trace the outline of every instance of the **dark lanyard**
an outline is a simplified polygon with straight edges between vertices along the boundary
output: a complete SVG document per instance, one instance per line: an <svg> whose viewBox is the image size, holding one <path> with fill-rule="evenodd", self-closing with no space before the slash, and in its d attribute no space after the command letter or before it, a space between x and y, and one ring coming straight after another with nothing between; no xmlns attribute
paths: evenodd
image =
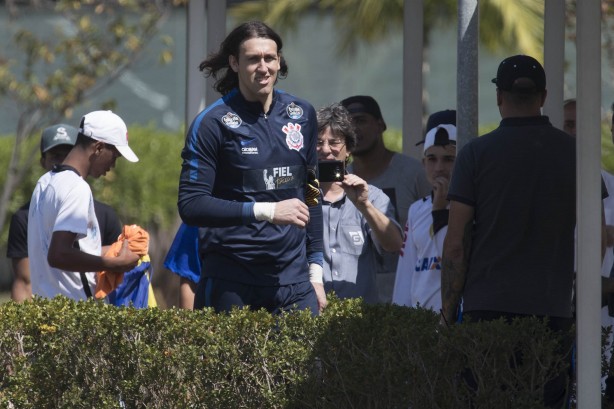
<svg viewBox="0 0 614 409"><path fill-rule="evenodd" d="M69 165L57 164L52 167L52 172L57 173L64 171L71 171L75 173L80 177L81 177L80 173L73 167ZM87 298L92 298L92 293L86 276L84 272L79 272L80 277L83 287L85 293ZM80 248L79 247L78 241L75 242L76 248Z"/></svg>

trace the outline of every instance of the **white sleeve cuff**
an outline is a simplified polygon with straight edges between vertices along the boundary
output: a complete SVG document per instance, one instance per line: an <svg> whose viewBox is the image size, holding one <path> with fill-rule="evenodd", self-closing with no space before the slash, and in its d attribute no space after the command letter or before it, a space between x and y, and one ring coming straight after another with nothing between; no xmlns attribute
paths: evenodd
<svg viewBox="0 0 614 409"><path fill-rule="evenodd" d="M323 267L318 264L314 263L310 264L309 265L309 272L310 282L323 284Z"/></svg>
<svg viewBox="0 0 614 409"><path fill-rule="evenodd" d="M274 217L276 202L255 202L253 209L255 218L259 221L263 221L272 222Z"/></svg>

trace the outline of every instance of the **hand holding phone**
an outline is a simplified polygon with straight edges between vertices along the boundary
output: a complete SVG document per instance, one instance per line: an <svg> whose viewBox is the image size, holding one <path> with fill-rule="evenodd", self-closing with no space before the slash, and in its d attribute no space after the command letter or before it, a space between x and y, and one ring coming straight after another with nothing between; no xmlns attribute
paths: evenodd
<svg viewBox="0 0 614 409"><path fill-rule="evenodd" d="M319 178L319 182L339 182L343 181L345 174L345 162L338 160L323 160L318 162Z"/></svg>

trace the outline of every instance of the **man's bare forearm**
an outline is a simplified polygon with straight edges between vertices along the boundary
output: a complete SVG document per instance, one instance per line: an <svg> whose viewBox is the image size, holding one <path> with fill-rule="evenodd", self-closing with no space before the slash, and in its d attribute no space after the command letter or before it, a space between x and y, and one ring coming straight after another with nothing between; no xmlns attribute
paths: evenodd
<svg viewBox="0 0 614 409"><path fill-rule="evenodd" d="M441 285L442 303L442 310L443 316L447 323L452 323L456 321L459 307L465 284L468 264L469 252L471 244L471 235L472 223L467 223L464 229L462 240L458 242L453 241L445 243L442 261Z"/></svg>
<svg viewBox="0 0 614 409"><path fill-rule="evenodd" d="M461 299L466 278L466 264L455 262L445 257L445 254L442 261L441 289L442 299L442 313L447 323L451 323L455 322L457 317L459 304Z"/></svg>

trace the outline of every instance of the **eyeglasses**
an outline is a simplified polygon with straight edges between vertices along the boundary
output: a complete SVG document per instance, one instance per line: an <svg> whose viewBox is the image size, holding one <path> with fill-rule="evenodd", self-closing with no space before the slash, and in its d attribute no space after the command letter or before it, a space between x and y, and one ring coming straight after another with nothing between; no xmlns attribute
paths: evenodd
<svg viewBox="0 0 614 409"><path fill-rule="evenodd" d="M338 150L342 148L345 144L346 143L342 140L338 139L329 140L323 139L319 139L317 142L317 147L318 149L322 148L327 144L331 149Z"/></svg>

